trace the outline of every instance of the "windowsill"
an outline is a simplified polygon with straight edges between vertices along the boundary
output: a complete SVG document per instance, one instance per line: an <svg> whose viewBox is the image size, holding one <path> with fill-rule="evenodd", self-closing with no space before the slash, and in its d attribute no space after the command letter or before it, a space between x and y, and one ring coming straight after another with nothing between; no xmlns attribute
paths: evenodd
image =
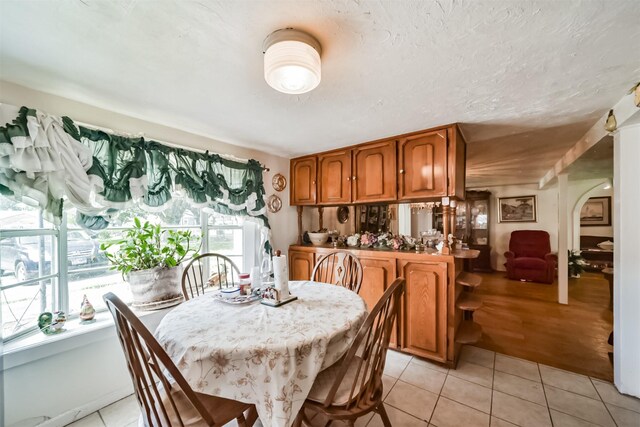
<svg viewBox="0 0 640 427"><path fill-rule="evenodd" d="M78 318L70 320L65 323L65 331L54 335L46 335L40 332L35 332L5 344L3 348L3 363L0 367L3 371L23 365L37 360L73 350L101 340L110 339L117 339L112 315L107 311L96 313L95 322L88 324L81 324ZM154 311L133 311L146 324L160 321L171 308Z"/></svg>

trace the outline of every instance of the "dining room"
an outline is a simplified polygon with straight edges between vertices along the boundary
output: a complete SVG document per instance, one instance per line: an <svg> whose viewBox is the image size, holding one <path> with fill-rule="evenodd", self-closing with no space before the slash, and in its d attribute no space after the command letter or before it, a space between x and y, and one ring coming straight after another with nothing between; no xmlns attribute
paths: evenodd
<svg viewBox="0 0 640 427"><path fill-rule="evenodd" d="M640 426L640 388L637 286L638 263L632 261L640 196L635 188L640 116L637 52L640 14L634 0L584 1L485 0L477 2L291 1L3 1L0 9L0 427L255 426L505 426ZM609 208L584 216L589 221L609 221L605 232L617 246L607 259L609 288L597 272L583 279L596 291L583 298L565 278L572 251L582 249L573 221L590 188L613 187L589 195L607 201ZM496 288L511 297L514 283L499 273L510 232L525 229L546 229L548 287L521 282L542 305L496 297ZM594 167L602 142L610 148L606 172ZM592 346L599 346L598 370L589 366Z"/></svg>

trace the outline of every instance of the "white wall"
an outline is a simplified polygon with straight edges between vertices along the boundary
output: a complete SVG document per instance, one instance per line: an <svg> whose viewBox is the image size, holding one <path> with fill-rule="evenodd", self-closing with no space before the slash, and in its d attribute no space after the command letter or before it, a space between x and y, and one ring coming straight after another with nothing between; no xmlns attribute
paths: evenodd
<svg viewBox="0 0 640 427"><path fill-rule="evenodd" d="M95 326L90 333L78 333L83 326L70 327L71 331L64 334L43 338L39 336L32 337L43 341L5 355L4 385L5 409L4 417L0 417L0 424L9 427L16 423L38 420L49 420L44 426L63 426L132 393L133 387L126 366L123 353L117 338L109 313L99 313L96 317L100 323L89 326ZM141 318L144 323L152 332L169 309L149 313ZM24 425L36 425L28 422Z"/></svg>
<svg viewBox="0 0 640 427"><path fill-rule="evenodd" d="M640 303L640 267L637 244L640 234L640 223L637 218L637 213L640 208L640 187L638 183L638 160L640 156L640 124L635 124L620 128L614 135L614 158L615 218L614 285L614 381L620 392L640 397L640 334L640 311L637 307Z"/></svg>
<svg viewBox="0 0 640 427"><path fill-rule="evenodd" d="M92 405L109 403L109 399L116 400L131 392L131 384L123 361L122 352L112 330L111 335L85 346L13 367L7 367L6 359L4 372L5 426L24 419L40 416L57 417L72 412L77 408L87 405L93 410ZM281 173L289 180L289 160L260 151L227 144L213 139L101 109L6 82L0 81L0 102L39 109L54 115L66 115L78 121L126 133L137 134L141 133L146 137L187 147L240 157L257 159L272 170L265 173L265 185L268 195L275 193L270 182L274 174ZM273 232L272 241L273 247L284 250L296 240L297 227L295 208L289 207L289 187L285 191L278 193L283 203L282 210L276 214L268 214Z"/></svg>

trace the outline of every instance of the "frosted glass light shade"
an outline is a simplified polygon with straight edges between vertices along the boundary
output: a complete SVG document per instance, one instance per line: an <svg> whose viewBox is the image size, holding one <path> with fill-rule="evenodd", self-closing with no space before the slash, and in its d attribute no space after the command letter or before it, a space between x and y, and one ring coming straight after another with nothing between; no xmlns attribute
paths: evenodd
<svg viewBox="0 0 640 427"><path fill-rule="evenodd" d="M264 76L267 83L274 89L284 93L293 94L299 94L311 91L319 85L321 78L320 46L316 39L305 33L291 29L274 31L265 41L264 48Z"/></svg>

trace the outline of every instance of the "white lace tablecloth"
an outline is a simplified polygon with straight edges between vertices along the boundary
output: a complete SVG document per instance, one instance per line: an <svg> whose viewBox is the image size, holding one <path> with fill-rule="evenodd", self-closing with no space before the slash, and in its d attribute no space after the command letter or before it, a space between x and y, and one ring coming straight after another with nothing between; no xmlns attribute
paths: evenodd
<svg viewBox="0 0 640 427"><path fill-rule="evenodd" d="M349 347L367 314L365 303L357 294L339 286L304 281L290 282L290 291L298 300L277 308L266 306L256 302L244 305L233 305L217 301L209 294L187 301L166 315L156 330L155 336L195 391L255 404L264 427L290 426L307 396L318 373L340 359Z"/></svg>

